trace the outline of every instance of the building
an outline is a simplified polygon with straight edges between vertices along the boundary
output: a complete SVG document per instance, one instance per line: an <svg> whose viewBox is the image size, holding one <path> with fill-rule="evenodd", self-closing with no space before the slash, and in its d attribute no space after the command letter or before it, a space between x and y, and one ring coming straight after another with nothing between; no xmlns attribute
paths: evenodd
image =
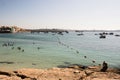
<svg viewBox="0 0 120 80"><path fill-rule="evenodd" d="M1 26L0 29L0 33L11 33L12 31L13 30L9 27L5 26Z"/></svg>

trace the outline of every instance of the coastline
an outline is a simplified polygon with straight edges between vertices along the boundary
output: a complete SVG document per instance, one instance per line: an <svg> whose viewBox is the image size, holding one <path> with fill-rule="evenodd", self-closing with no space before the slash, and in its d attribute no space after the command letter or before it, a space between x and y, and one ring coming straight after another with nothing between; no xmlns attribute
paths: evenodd
<svg viewBox="0 0 120 80"><path fill-rule="evenodd" d="M90 68L90 66L84 69L77 65L67 67L63 66L65 65L61 66L60 64L60 68L55 68L45 69L29 68L20 68L17 70L13 68L14 69L7 69L9 68L5 69L2 65L3 68L0 69L0 80L2 79L3 80L120 80L120 69L114 68L115 69L110 68L106 71L108 72L100 72L101 67L95 66L91 66ZM17 62L9 62L11 60L5 61L5 60L0 62L3 64L7 64L20 63L16 61ZM38 50L37 52L41 51L38 49L41 47L37 47L39 45L31 42L32 45L37 45L36 48L34 48ZM14 47L14 49L12 48L9 50L13 51L17 50L18 52L17 48L20 48L18 47ZM51 34L55 33L60 31L51 31L50 29L50 32L54 32ZM73 49L73 48L68 47L70 46L65 45L67 49L68 48ZM36 63L31 63L32 66L36 65ZM26 53L21 50L22 51L18 53L23 53L22 56L24 53ZM40 32L46 32L46 30L41 31L40 29ZM92 63L95 63L95 61L92 61ZM80 52L76 51L77 54ZM61 35L64 35L60 33L58 33ZM83 58L86 58L84 55ZM17 65L19 64L16 64L13 66ZM29 66L28 64L25 65ZM8 50L7 46L5 49L7 48ZM9 67L11 66L6 66ZM39 39L38 37L37 39ZM61 43L60 41L59 43ZM64 45L63 43L62 45ZM31 62L30 60L29 62ZM62 66L63 68L61 68ZM29 37L28 38L29 40ZM59 38L58 39L59 41ZM42 48L41 49L42 51ZM26 49L25 50L26 52ZM76 59L76 56L75 57ZM26 57L25 58L26 60ZM21 58L20 59L21 61ZM21 63L22 65L22 62Z"/></svg>
<svg viewBox="0 0 120 80"><path fill-rule="evenodd" d="M42 69L38 69L26 68L20 69L13 71L15 70L10 71L6 70L0 70L0 79L5 80L120 80L120 69L117 69L113 68L115 69L110 68L105 72L101 72L100 69L101 69L100 66L90 66L84 69L77 65L73 65L75 66L70 66L66 68L58 68Z"/></svg>

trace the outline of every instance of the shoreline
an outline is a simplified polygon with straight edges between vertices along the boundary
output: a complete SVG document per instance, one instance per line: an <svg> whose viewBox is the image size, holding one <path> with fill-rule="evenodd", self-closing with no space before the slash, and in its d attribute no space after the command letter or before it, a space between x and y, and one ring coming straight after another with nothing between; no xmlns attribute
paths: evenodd
<svg viewBox="0 0 120 80"><path fill-rule="evenodd" d="M80 66L76 65L72 66L71 66L64 68L56 68L58 67L47 69L42 69L26 68L22 68L22 69L7 71L9 70L0 70L0 79L5 80L119 80L120 78L120 69L113 68L109 68L106 72L102 72L100 71L101 67L99 66L90 66L84 69Z"/></svg>

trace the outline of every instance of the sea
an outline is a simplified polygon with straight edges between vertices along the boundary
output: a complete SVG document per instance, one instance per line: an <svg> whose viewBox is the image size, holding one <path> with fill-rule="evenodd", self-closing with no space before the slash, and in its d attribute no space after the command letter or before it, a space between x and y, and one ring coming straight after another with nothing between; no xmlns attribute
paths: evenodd
<svg viewBox="0 0 120 80"><path fill-rule="evenodd" d="M0 68L3 69L8 69L12 70L24 68L29 68L46 69L54 67L63 67L68 66L73 64L77 64L87 66L99 65L103 63L103 61L107 62L109 67L120 67L120 37L116 37L115 34L120 34L120 32L114 32L113 31L114 35L106 35L106 38L102 39L99 38L99 35L94 35L99 33L101 32L83 32L84 35L76 35L80 32L70 31L68 32L70 33L63 33L63 35L61 35L54 33L33 33L31 34L30 32L18 33L10 33L0 34Z"/></svg>

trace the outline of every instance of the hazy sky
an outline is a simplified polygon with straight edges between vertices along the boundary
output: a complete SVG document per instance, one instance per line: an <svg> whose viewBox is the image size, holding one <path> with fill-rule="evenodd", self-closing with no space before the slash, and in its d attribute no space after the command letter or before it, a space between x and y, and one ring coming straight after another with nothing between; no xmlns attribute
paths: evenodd
<svg viewBox="0 0 120 80"><path fill-rule="evenodd" d="M0 0L0 25L6 25L10 26L14 25L25 28L50 28L69 29L120 29L120 0Z"/></svg>

